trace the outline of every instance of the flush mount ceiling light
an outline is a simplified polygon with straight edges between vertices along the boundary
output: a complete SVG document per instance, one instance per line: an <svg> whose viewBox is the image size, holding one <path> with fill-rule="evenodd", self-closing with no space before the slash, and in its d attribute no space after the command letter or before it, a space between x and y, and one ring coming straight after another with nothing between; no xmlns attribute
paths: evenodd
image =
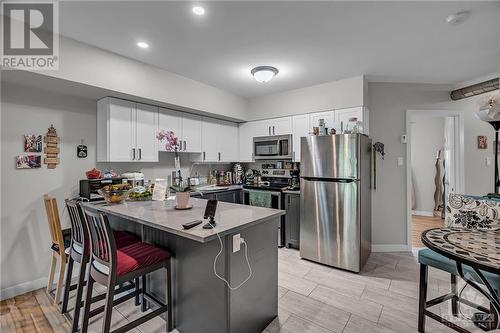
<svg viewBox="0 0 500 333"><path fill-rule="evenodd" d="M470 12L468 11L463 11L450 15L446 17L446 22L451 25L457 25L462 23L470 16Z"/></svg>
<svg viewBox="0 0 500 333"><path fill-rule="evenodd" d="M277 75L279 72L277 68L270 66L259 66L252 69L251 72L256 81L263 83L268 82L273 79L273 77Z"/></svg>
<svg viewBox="0 0 500 333"><path fill-rule="evenodd" d="M137 46L140 48L145 49L149 48L149 44L143 41L139 41L138 43L137 41Z"/></svg>
<svg viewBox="0 0 500 333"><path fill-rule="evenodd" d="M195 6L192 8L192 12L196 15L201 16L205 14L205 9L203 7L199 6Z"/></svg>

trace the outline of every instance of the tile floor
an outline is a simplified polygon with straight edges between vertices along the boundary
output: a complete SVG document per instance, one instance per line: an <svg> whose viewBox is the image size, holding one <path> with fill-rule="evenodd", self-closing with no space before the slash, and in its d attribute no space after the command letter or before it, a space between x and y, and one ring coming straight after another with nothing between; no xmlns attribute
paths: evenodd
<svg viewBox="0 0 500 333"><path fill-rule="evenodd" d="M279 316L262 333L336 333L407 332L417 332L418 266L416 259L411 253L373 253L361 273L356 274L328 267L300 259L297 251L289 249L279 249ZM29 314L12 300L3 301L4 305L0 314L1 332L24 332L30 321L37 325L33 319L33 314ZM112 319L113 329L141 315L139 307L135 307L132 299L116 307ZM449 274L430 268L429 297L435 297L449 291ZM165 332L165 321L160 318L155 318L130 332L137 333ZM472 331L480 332L467 320L451 318L451 305L442 304L433 308L435 312L445 316ZM69 325L53 312L45 317L52 326L51 332L67 332ZM428 318L425 332L454 332L454 331ZM484 305L486 301L469 287L462 294L469 299ZM100 332L102 315L91 319L89 332ZM27 321L20 331L14 322L23 318ZM465 316L470 316L474 311L463 305L461 309ZM97 287L96 292L103 292L105 287ZM43 291L38 291L35 294L38 300ZM93 305L93 307L101 305L103 301ZM49 302L37 301L42 305ZM48 313L44 307L43 312Z"/></svg>

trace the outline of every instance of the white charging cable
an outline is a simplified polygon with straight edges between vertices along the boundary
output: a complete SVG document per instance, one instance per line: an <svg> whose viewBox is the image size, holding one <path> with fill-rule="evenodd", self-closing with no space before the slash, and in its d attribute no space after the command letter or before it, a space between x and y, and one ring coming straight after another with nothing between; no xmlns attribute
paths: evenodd
<svg viewBox="0 0 500 333"><path fill-rule="evenodd" d="M217 261L223 250L224 249L222 240L219 234L215 229L215 225L209 222L212 226L217 235L218 238L220 243L220 250L216 256L215 255L213 266L214 274L227 285L229 289L234 291L238 289L242 286L251 278L253 273L252 270L248 257L248 246L244 238L240 238L240 242L245 245L245 256L249 271L249 275L248 276L245 280L235 287L231 286L230 282L229 282L217 273L216 266Z"/></svg>

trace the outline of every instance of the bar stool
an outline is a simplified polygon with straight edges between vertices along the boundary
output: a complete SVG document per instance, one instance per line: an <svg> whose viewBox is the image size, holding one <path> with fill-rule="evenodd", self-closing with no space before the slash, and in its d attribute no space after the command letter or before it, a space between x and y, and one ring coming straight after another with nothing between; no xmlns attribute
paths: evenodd
<svg viewBox="0 0 500 333"><path fill-rule="evenodd" d="M69 245L69 244L64 237L64 230L62 230L56 198L45 194L44 197L44 202L46 210L49 229L51 237L51 245L52 253L49 277L47 285L47 292L49 295L52 291L57 261L60 261L60 268L55 291L54 302L55 306L59 304L63 283L65 267L68 259L65 250Z"/></svg>
<svg viewBox="0 0 500 333"><path fill-rule="evenodd" d="M61 312L64 314L68 312L69 291L76 287L77 291L76 295L72 327L72 332L78 332L80 310L82 303L83 288L85 284L85 277L87 265L90 261L90 235L87 223L83 215L81 208L76 200L64 200L68 211L71 224L71 242L67 252L69 257L67 267ZM112 231L118 248L124 247L140 241L137 237L127 232L121 231ZM135 298L136 305L139 305L139 282L137 278L135 282L121 287L114 292L117 294L135 288ZM71 285L71 280L73 269L73 265L76 260L80 265L79 277L77 285ZM106 298L104 294L92 298L92 303ZM100 307L92 311L91 317L103 311L104 307Z"/></svg>
<svg viewBox="0 0 500 333"><path fill-rule="evenodd" d="M167 269L167 285L166 296L167 304L163 304L144 290L144 284L141 290L143 305L146 299L160 306L157 309L113 331L113 333L120 333L125 332L167 311L167 332L171 332L173 328L172 315L173 310L172 303L171 255L167 251L143 242L133 244L117 249L115 238L111 230L107 216L98 212L94 212L84 209L84 213L89 227L92 247L90 270L87 285L87 292L85 300L82 328L81 333L87 333L89 316L90 304L92 296L93 284L96 282L107 287L105 309L102 332L109 333L110 329L113 306L117 304L113 299L115 286L127 281L143 277L147 274L162 268Z"/></svg>

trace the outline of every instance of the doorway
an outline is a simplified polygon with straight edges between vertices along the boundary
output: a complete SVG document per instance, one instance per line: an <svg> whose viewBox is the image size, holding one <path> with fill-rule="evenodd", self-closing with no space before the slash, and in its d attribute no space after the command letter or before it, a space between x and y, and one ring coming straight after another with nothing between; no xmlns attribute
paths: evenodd
<svg viewBox="0 0 500 333"><path fill-rule="evenodd" d="M423 247L420 238L422 232L429 229L444 226L444 221L446 201L450 193L462 193L464 184L464 170L463 149L464 132L463 119L461 113L457 111L437 110L407 110L406 116L407 148L407 226L408 235L407 242L409 250Z"/></svg>

